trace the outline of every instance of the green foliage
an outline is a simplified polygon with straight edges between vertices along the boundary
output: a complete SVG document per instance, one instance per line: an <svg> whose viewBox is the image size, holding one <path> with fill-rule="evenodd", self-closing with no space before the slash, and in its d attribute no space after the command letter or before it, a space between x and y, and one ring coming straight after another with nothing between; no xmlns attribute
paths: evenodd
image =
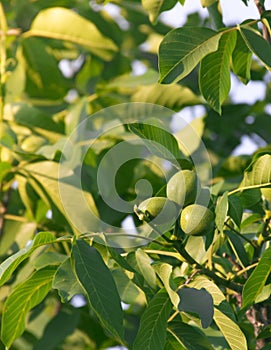
<svg viewBox="0 0 271 350"><path fill-rule="evenodd" d="M222 33L217 33L209 28L187 27L178 28L171 31L165 36L159 48L160 72L161 75L160 82L165 83L169 83L179 81L189 74L206 55L217 50Z"/></svg>
<svg viewBox="0 0 271 350"><path fill-rule="evenodd" d="M171 303L167 293L164 289L161 289L154 297L150 302L148 306L142 316L139 330L134 345L134 349L140 349L144 348L149 350L160 349L164 348L166 341L166 330L167 320L169 316L171 309Z"/></svg>
<svg viewBox="0 0 271 350"><path fill-rule="evenodd" d="M250 305L255 301L257 297L262 291L262 290L271 271L270 264L271 249L269 247L264 253L261 258L259 263L244 285L243 294L243 308L244 308Z"/></svg>
<svg viewBox="0 0 271 350"><path fill-rule="evenodd" d="M99 254L94 248L89 246L85 241L78 240L73 246L72 253L72 258L74 261L74 266L76 275L87 296L90 305L93 310L100 319L103 325L119 339L123 339L123 314L120 303L120 298L115 284L112 275Z"/></svg>
<svg viewBox="0 0 271 350"><path fill-rule="evenodd" d="M207 8L208 18L202 19L197 12L188 16L185 25L175 29L162 21L162 13L193 0L154 0L112 1L114 13L105 6L109 1L54 0L48 1L21 0L0 2L0 329L0 349L12 350L49 349L101 350L117 346L129 349L166 350L250 350L270 348L271 184L270 89L271 49L267 36L270 31L270 12L266 1L260 1L261 11L260 19L249 19L235 26L228 27L223 24L223 3L218 0L202 0L198 5ZM264 85L266 94L260 102L238 104L233 102L230 92L232 73L243 84L255 81ZM236 156L236 149L245 138L251 140L256 151ZM186 111L202 113L190 121L182 117ZM142 74L135 68L138 63L144 70ZM248 0L237 0L244 5L248 5ZM197 222L203 224L200 229L194 227Z"/></svg>
<svg viewBox="0 0 271 350"><path fill-rule="evenodd" d="M43 301L52 286L52 279L56 269L55 267L45 267L45 268L35 272L31 277L21 284L19 284L9 296L6 301L3 311L3 320L2 318L3 325L1 329L1 337L3 342L9 349L14 340L20 336L24 332L25 326L25 321L28 311Z"/></svg>
<svg viewBox="0 0 271 350"><path fill-rule="evenodd" d="M201 92L203 96L210 106L221 115L221 107L220 107L229 94L230 88L230 63L231 55L235 46L236 38L236 32L230 32L224 33L219 41L218 47L216 51L209 54L201 60L199 83Z"/></svg>

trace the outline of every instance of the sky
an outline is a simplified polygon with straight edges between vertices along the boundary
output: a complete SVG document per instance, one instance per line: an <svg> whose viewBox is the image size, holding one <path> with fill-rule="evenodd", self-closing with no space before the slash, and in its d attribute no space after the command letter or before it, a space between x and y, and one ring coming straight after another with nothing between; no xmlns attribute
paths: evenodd
<svg viewBox="0 0 271 350"><path fill-rule="evenodd" d="M244 20L248 18L258 18L259 15L253 0L248 1L249 5L247 6L240 0L220 0L221 5L223 14L223 20L226 25L234 25L240 23ZM170 21L168 23L172 25L176 25L178 27L184 24L186 19L187 14L195 12L200 10L201 16L207 16L208 14L207 9L202 9L200 0L186 0L186 1L183 7L178 3L175 8L169 11L163 13L160 18L166 21ZM266 7L271 4L271 0L266 0Z"/></svg>

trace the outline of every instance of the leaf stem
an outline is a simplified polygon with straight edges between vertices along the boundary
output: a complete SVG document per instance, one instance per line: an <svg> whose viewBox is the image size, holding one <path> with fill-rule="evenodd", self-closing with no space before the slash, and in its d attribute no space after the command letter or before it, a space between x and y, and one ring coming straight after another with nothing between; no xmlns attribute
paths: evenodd
<svg viewBox="0 0 271 350"><path fill-rule="evenodd" d="M175 252L164 251L158 250L144 249L144 252L148 254L153 254L166 256L171 257L178 259L178 260L183 262L184 260L180 254Z"/></svg>
<svg viewBox="0 0 271 350"><path fill-rule="evenodd" d="M245 186L243 187L239 187L229 192L228 191L228 196L230 196L236 193L245 191L245 190L261 188L269 187L271 185L270 181L269 183L260 184L256 185Z"/></svg>
<svg viewBox="0 0 271 350"><path fill-rule="evenodd" d="M171 244L167 244L151 238L134 234L116 233L111 233L107 235L110 237L120 237L133 238L145 240L151 243L153 242L158 244L164 247L172 246L172 242L170 240L169 243ZM85 233L81 235L80 234L80 238L93 238L101 236L103 234L103 235L108 236L103 233L102 234L97 233Z"/></svg>
<svg viewBox="0 0 271 350"><path fill-rule="evenodd" d="M177 315L178 317L179 311L175 311L169 318L167 322L168 323L172 321Z"/></svg>

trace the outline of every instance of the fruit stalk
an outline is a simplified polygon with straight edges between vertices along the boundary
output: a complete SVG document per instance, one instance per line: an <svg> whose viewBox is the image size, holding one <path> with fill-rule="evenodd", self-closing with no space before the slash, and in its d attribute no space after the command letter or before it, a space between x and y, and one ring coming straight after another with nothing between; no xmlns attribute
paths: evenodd
<svg viewBox="0 0 271 350"><path fill-rule="evenodd" d="M211 278L216 284L221 285L234 291L240 294L242 292L242 288L243 287L238 284L218 276L212 271L204 267L195 260L186 250L184 246L183 242L182 242L178 240L171 240L159 231L155 226L150 223L149 224L155 232L156 232L162 237L169 243L172 243L173 246L184 259L185 260L192 266L193 266L197 269L200 274L203 274Z"/></svg>

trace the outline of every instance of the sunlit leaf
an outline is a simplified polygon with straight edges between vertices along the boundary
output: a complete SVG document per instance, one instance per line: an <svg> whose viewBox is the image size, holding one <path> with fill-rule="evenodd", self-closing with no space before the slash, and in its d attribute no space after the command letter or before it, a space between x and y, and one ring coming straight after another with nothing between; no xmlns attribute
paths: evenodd
<svg viewBox="0 0 271 350"><path fill-rule="evenodd" d="M8 162L0 162L0 182L2 182L6 175L11 171L12 167L10 163Z"/></svg>
<svg viewBox="0 0 271 350"><path fill-rule="evenodd" d="M123 302L127 304L134 304L136 301L141 300L144 302L146 301L144 293L138 288L135 284L127 275L123 270L119 268L112 271L112 274L122 301Z"/></svg>
<svg viewBox="0 0 271 350"><path fill-rule="evenodd" d="M221 106L227 97L230 90L230 65L231 55L233 50L235 46L236 38L236 31L224 33L221 37L217 51L211 53L204 57L201 63L199 77L199 83L201 92L203 96L211 107L217 112L221 115Z"/></svg>
<svg viewBox="0 0 271 350"><path fill-rule="evenodd" d="M196 278L192 281L189 284L189 286L199 289L203 288L207 290L212 296L214 303L214 305L218 305L225 300L225 297L222 292L215 283L208 279L207 277L203 276L196 276Z"/></svg>
<svg viewBox="0 0 271 350"><path fill-rule="evenodd" d="M214 349L206 336L197 329L197 328L182 322L173 322L169 324L168 331L172 337L169 337L167 341L169 343L177 345L175 346L169 347L169 344L166 345L165 350L169 350L173 349L177 350L182 348L183 345L185 349L194 350L212 350Z"/></svg>
<svg viewBox="0 0 271 350"><path fill-rule="evenodd" d="M260 34L260 33L251 28L241 26L239 29L242 36L245 42L248 47L259 59L264 64L266 68L270 70L271 68L271 48L269 44Z"/></svg>
<svg viewBox="0 0 271 350"><path fill-rule="evenodd" d="M159 53L160 83L172 83L180 80L187 76L206 55L217 50L222 33L218 33L208 28L192 27L185 27L171 30L164 38L160 46Z"/></svg>
<svg viewBox="0 0 271 350"><path fill-rule="evenodd" d="M171 265L164 263L159 263L154 266L155 270L159 277L162 281L167 292L170 298L173 305L177 308L180 301L179 295L177 294L176 289L177 291L177 286L173 279L172 275L172 271L173 269Z"/></svg>
<svg viewBox="0 0 271 350"><path fill-rule="evenodd" d="M29 279L17 286L9 296L4 305L4 309L2 321L1 338L8 350L15 339L19 337L23 332L25 328L26 316L29 311L44 299L51 288L52 280L56 270L56 267L47 267L37 271Z"/></svg>
<svg viewBox="0 0 271 350"><path fill-rule="evenodd" d="M165 345L166 339L166 330L167 320L169 316L172 306L169 298L167 292L162 288L154 297L150 302L148 306L144 312L141 318L140 327L136 338L134 344L133 350L152 350L163 349Z"/></svg>
<svg viewBox="0 0 271 350"><path fill-rule="evenodd" d="M214 312L214 318L215 322L220 330L224 336L229 345L231 350L246 350L248 349L247 345L247 341L245 336L238 325L234 322L227 316L215 307Z"/></svg>
<svg viewBox="0 0 271 350"><path fill-rule="evenodd" d="M271 271L271 248L268 248L263 254L258 264L246 282L244 286L242 296L243 296L242 301L242 307L245 308L249 306L254 302L257 297L261 292Z"/></svg>
<svg viewBox="0 0 271 350"><path fill-rule="evenodd" d="M85 292L84 291L79 282L72 268L71 258L67 258L58 268L54 277L52 287L55 289L57 289L62 301L66 302L70 301L72 297L78 294L82 294Z"/></svg>
<svg viewBox="0 0 271 350"><path fill-rule="evenodd" d="M59 253L54 251L46 251L36 257L33 262L33 266L38 270L47 266L51 265L55 265L57 266L64 262L67 258L68 257L64 254Z"/></svg>
<svg viewBox="0 0 271 350"><path fill-rule="evenodd" d="M247 84L250 79L250 71L252 60L252 53L247 46L244 41L240 33L241 32L237 32L237 38L235 47L232 54L232 67L233 71L244 84Z"/></svg>
<svg viewBox="0 0 271 350"><path fill-rule="evenodd" d="M271 284L266 284L263 288L260 294L256 297L255 302L256 303L260 303L266 300L270 297L271 293Z"/></svg>
<svg viewBox="0 0 271 350"><path fill-rule="evenodd" d="M123 339L123 312L121 308L120 299L115 283L109 269L105 264L102 258L96 249L88 245L85 241L77 240L72 249L72 259L74 260L74 264L76 275L85 291L90 305L93 310L103 325L119 340Z"/></svg>
<svg viewBox="0 0 271 350"><path fill-rule="evenodd" d="M152 103L162 105L169 108L177 111L186 106L196 105L202 103L202 99L194 94L190 88L176 84L165 85L157 84L151 84L147 86L145 85L136 89L136 92L132 96L132 102L141 102Z"/></svg>
<svg viewBox="0 0 271 350"><path fill-rule="evenodd" d="M39 232L35 237L33 241L29 243L26 247L22 249L13 255L12 255L7 259L0 265L0 285L3 285L10 277L14 271L19 265L19 264L30 256L34 250L40 246L55 242L55 238L53 234L49 232Z"/></svg>
<svg viewBox="0 0 271 350"><path fill-rule="evenodd" d="M271 18L270 14L271 14L270 10L266 10L261 13L261 19L264 26L266 26L267 29L270 34L271 31L271 27L270 29L271 22ZM266 0L260 0L261 5L264 6L264 1Z"/></svg>
<svg viewBox="0 0 271 350"><path fill-rule="evenodd" d="M33 178L39 183L41 188L44 188L46 194L58 209L72 225L76 222L77 228L80 227L81 232L87 232L92 230L99 225L98 212L92 196L90 193L82 190L79 177L72 172L72 171L57 163L52 161L46 161L42 162L38 162L29 164L23 168L29 175L29 177Z"/></svg>
<svg viewBox="0 0 271 350"><path fill-rule="evenodd" d="M144 275L144 278L151 288L155 289L157 288L156 275L154 270L152 266L151 265L151 260L147 254L140 248L136 250L135 255L137 263L137 264L142 275Z"/></svg>
<svg viewBox="0 0 271 350"><path fill-rule="evenodd" d="M186 125L186 123L183 128L175 133L174 134L178 141L179 145L179 147L183 153L187 156L191 156L202 144L202 137L204 132L205 124L205 118L204 116L197 118L196 118ZM180 125L183 121L183 120L181 116L180 117Z"/></svg>
<svg viewBox="0 0 271 350"><path fill-rule="evenodd" d="M235 316L233 311L229 304L226 301L226 299L223 293L217 285L212 281L206 277L204 276L197 276L193 281L188 284L188 286L193 287L199 289L203 288L209 292L213 299L214 305L222 311L229 317L233 320L235 320Z"/></svg>
<svg viewBox="0 0 271 350"><path fill-rule="evenodd" d="M35 18L29 31L24 34L25 37L33 36L42 37L60 40L69 41L78 45L81 45L85 47L93 53L105 60L111 60L113 53L118 50L116 46L110 39L103 36L99 31L94 24L79 15L74 11L65 8L57 7L52 7L39 12L36 18Z"/></svg>
<svg viewBox="0 0 271 350"><path fill-rule="evenodd" d="M156 83L159 77L159 76L158 72L152 69L148 69L147 72L141 75L131 75L131 73L118 76L114 79L108 83L105 84L104 89L109 90L117 89L121 91L127 92L131 92L138 88L138 87L143 86L151 85Z"/></svg>
<svg viewBox="0 0 271 350"><path fill-rule="evenodd" d="M53 142L57 141L61 136L62 138L64 133L64 129L61 124L54 121L51 115L45 112L40 109L36 108L30 104L23 102L13 103L13 110L14 120L20 125L24 126L28 128L34 132L35 131L44 136L49 140Z"/></svg>
<svg viewBox="0 0 271 350"><path fill-rule="evenodd" d="M22 54L22 47L18 47L16 54L17 64L15 68L9 76L6 83L6 103L13 102L24 93L26 79L26 74L23 55Z"/></svg>
<svg viewBox="0 0 271 350"><path fill-rule="evenodd" d="M134 133L146 141L146 145L154 155L155 154L163 159L168 159L176 162L176 159L180 158L181 155L179 149L177 141L172 134L168 131L161 127L149 124L144 123L129 123L129 129Z"/></svg>
<svg viewBox="0 0 271 350"><path fill-rule="evenodd" d="M248 187L251 188L263 187L269 185L271 185L271 155L267 154L266 154L253 161L251 164L246 170L244 173L244 176L239 188L244 189Z"/></svg>
<svg viewBox="0 0 271 350"><path fill-rule="evenodd" d="M37 224L34 222L22 222L19 217L16 216L11 219L6 218L4 227L2 231L1 241L0 246L0 255L4 255L11 250L11 254L16 253L27 247L30 240L32 240L36 232L37 228ZM1 276L1 271L0 275Z"/></svg>
<svg viewBox="0 0 271 350"><path fill-rule="evenodd" d="M216 216L215 217L215 222L217 227L220 232L223 232L223 230L227 215L228 211L228 192L224 192L224 194L220 197L218 198L215 211Z"/></svg>

